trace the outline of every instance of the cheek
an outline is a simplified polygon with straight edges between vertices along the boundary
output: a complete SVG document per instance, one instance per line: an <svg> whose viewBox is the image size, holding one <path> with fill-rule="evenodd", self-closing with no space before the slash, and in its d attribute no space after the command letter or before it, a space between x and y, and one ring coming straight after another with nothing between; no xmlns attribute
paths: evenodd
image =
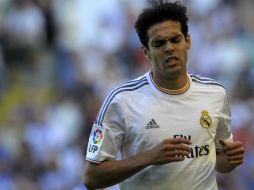
<svg viewBox="0 0 254 190"><path fill-rule="evenodd" d="M150 58L151 64L152 66L158 68L162 68L163 66L163 62L164 52L161 50L156 50L158 51L154 51L150 54Z"/></svg>
<svg viewBox="0 0 254 190"><path fill-rule="evenodd" d="M155 57L153 61L153 65L158 68L162 68L163 66L163 62L161 58L162 57Z"/></svg>
<svg viewBox="0 0 254 190"><path fill-rule="evenodd" d="M161 61L165 55L164 51L157 51L155 52L154 52L153 56L154 60Z"/></svg>
<svg viewBox="0 0 254 190"><path fill-rule="evenodd" d="M181 51L181 58L184 60L182 61L186 61L188 56L188 53L186 48L183 48L179 51Z"/></svg>

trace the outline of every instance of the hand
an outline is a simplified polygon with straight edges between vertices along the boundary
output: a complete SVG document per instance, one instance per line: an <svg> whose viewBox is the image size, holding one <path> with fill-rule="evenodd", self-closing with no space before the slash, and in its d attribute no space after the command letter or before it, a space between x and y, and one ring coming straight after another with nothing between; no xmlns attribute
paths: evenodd
<svg viewBox="0 0 254 190"><path fill-rule="evenodd" d="M230 164L234 167L236 167L242 164L243 163L244 155L244 147L243 147L241 142L237 141L233 142L225 141L221 139L220 138L219 143L223 146L222 151L225 152L226 157Z"/></svg>
<svg viewBox="0 0 254 190"><path fill-rule="evenodd" d="M187 145L193 144L188 140L183 138L169 138L171 139L166 139L164 140L159 144L148 152L149 155L146 156L149 156L151 159L150 164L153 165L160 165L172 162L176 162L183 161L187 155L191 152L191 148Z"/></svg>

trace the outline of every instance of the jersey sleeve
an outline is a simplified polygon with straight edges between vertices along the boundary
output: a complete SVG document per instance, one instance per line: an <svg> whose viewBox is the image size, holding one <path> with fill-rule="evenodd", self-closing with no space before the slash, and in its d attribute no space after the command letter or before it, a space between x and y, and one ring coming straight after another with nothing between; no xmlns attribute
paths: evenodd
<svg viewBox="0 0 254 190"><path fill-rule="evenodd" d="M220 109L220 114L219 121L216 133L215 140L216 148L218 151L221 150L222 147L219 142L219 139L222 139L226 141L233 141L233 136L230 125L231 123L231 113L228 101L227 95L225 90L223 90L223 96L222 105Z"/></svg>
<svg viewBox="0 0 254 190"><path fill-rule="evenodd" d="M125 134L125 120L123 111L119 102L118 101L114 101L107 105L103 104L101 108L97 118L100 118L100 120L97 119L95 123L92 128L90 135L87 149L86 160L97 163L107 160L112 160L116 159L119 150L123 141Z"/></svg>

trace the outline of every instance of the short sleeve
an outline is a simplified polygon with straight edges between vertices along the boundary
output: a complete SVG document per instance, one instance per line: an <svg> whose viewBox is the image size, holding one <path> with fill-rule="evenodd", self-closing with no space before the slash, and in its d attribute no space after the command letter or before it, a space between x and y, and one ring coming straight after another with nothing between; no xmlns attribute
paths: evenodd
<svg viewBox="0 0 254 190"><path fill-rule="evenodd" d="M116 159L116 158L125 136L125 118L121 106L117 101L113 101L104 109L103 107L104 114L100 113L100 111L98 115L102 118L102 122L97 122L93 125L92 130L90 134L87 150L86 159L92 162L99 163L106 160L112 160ZM105 104L101 106L105 106Z"/></svg>
<svg viewBox="0 0 254 190"><path fill-rule="evenodd" d="M230 125L231 123L231 113L227 96L225 90L223 90L223 93L222 98L223 98L220 110L220 114L219 121L217 129L215 138L216 148L218 150L219 150L223 147L218 143L219 139L222 139L226 141L233 141L233 136Z"/></svg>

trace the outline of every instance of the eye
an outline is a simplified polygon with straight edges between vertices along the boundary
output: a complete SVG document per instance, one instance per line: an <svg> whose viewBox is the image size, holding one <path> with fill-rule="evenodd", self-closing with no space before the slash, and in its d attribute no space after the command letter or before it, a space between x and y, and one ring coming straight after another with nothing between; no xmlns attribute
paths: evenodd
<svg viewBox="0 0 254 190"><path fill-rule="evenodd" d="M155 47L159 47L164 45L165 44L165 40L157 40L153 42L152 41L152 46Z"/></svg>
<svg viewBox="0 0 254 190"><path fill-rule="evenodd" d="M172 43L179 43L181 41L181 37L179 36L175 37L170 40Z"/></svg>

